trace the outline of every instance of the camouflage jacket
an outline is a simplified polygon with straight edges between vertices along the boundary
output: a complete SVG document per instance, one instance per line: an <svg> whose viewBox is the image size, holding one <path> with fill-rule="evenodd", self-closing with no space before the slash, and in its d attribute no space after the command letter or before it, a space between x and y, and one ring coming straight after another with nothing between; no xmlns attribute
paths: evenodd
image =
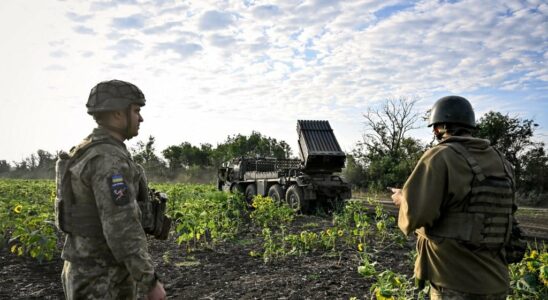
<svg viewBox="0 0 548 300"><path fill-rule="evenodd" d="M93 146L89 149L70 167L72 188L75 203L95 203L98 211L100 225L103 233L101 237L86 237L73 234L67 234L62 253L63 259L74 263L125 267L136 282L140 290L147 291L156 281L152 260L148 252L147 239L140 222L141 218L141 212L136 201L138 190L139 179L144 175L133 161L123 142L116 140L106 131L99 126L82 143L104 139L109 139L108 143L101 143Z"/></svg>
<svg viewBox="0 0 548 300"><path fill-rule="evenodd" d="M467 293L480 294L503 293L509 289L508 268L501 254L485 249L470 249L456 240L448 238L435 238L426 234L425 227L431 227L449 211L461 211L467 203L466 198L471 189L471 185L474 175L465 159L448 147L436 146L429 150L423 155L402 189L403 198L400 207L398 225L405 235L415 231L417 235L417 249L418 255L415 265L415 274L417 278L431 281L438 286ZM505 170L500 157L490 145L488 140L469 137L458 137L454 136L442 142L458 142L465 146L478 162L485 174L493 176L505 176Z"/></svg>

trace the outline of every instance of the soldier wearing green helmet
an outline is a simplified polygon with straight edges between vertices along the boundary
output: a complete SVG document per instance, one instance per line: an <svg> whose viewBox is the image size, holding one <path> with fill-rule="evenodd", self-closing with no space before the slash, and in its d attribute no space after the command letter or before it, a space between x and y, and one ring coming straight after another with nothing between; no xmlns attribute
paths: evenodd
<svg viewBox="0 0 548 300"><path fill-rule="evenodd" d="M109 130L116 132L126 139L129 139L137 135L137 131L133 127L138 126L143 120L139 113L138 119L131 109L135 110L145 105L146 100L141 90L136 86L128 82L118 80L103 81L92 88L86 105L88 114L92 115L98 124ZM113 124L104 121L114 113L125 114L125 124L120 127L115 126L119 123Z"/></svg>
<svg viewBox="0 0 548 300"><path fill-rule="evenodd" d="M120 110L124 110L131 104L135 104L140 106L144 106L146 101L142 92L138 87L128 82L116 80L107 81L101 82L92 88L86 105L88 114L93 115L96 113L103 112Z"/></svg>
<svg viewBox="0 0 548 300"><path fill-rule="evenodd" d="M436 130L435 135L438 141L442 140L445 133L448 133L454 136L457 135L470 134L476 127L474 110L468 100L459 96L448 96L440 99L435 103L430 112L428 127L434 127L433 130Z"/></svg>
<svg viewBox="0 0 548 300"><path fill-rule="evenodd" d="M65 261L62 277L64 292L67 299L166 299L166 294L153 265L148 249L143 216L147 212L141 210L142 189L146 189L146 179L143 169L133 161L123 141L138 135L139 126L143 121L140 111L145 104L145 97L138 87L128 82L117 80L99 82L91 91L86 105L88 114L92 115L98 125L89 136L67 154L60 155L56 169L57 195L55 208L57 225L66 235L62 256Z"/></svg>
<svg viewBox="0 0 548 300"><path fill-rule="evenodd" d="M514 174L510 164L501 153L491 147L489 141L472 137L476 126L474 110L468 100L459 96L447 96L438 100L432 107L428 125L440 143L424 153L402 189L393 189L392 201L399 207L398 227L407 235L415 231L417 238L417 258L415 264L415 276L424 287L425 280L430 283L430 299L505 299L509 288L508 263L519 259L519 254L515 258L507 251L512 231L516 225L513 216L516 209L514 201Z"/></svg>

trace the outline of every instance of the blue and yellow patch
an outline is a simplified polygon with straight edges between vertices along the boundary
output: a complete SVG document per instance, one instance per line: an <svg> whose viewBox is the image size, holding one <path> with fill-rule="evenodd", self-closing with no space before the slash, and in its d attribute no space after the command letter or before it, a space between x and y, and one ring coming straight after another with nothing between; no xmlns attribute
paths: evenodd
<svg viewBox="0 0 548 300"><path fill-rule="evenodd" d="M116 205L120 206L125 205L129 203L129 199L128 190L127 186L121 174L113 174L109 179L109 184L111 187L111 195L113 200Z"/></svg>

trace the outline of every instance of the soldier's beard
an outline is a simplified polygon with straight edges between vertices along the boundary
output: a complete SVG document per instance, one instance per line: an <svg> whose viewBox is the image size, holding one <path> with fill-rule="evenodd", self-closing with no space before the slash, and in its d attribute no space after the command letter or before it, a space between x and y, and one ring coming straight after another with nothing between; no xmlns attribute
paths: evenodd
<svg viewBox="0 0 548 300"><path fill-rule="evenodd" d="M126 140L130 140L132 138L137 136L138 134L138 130L140 129L136 128L135 129L127 132L126 136Z"/></svg>
<svg viewBox="0 0 548 300"><path fill-rule="evenodd" d="M440 133L436 134L435 133L435 137L438 142L441 142L443 139L443 134L438 134Z"/></svg>
<svg viewBox="0 0 548 300"><path fill-rule="evenodd" d="M439 128L436 130L434 130L434 134L437 141L440 142L444 139L444 136L447 131L447 130L443 128Z"/></svg>

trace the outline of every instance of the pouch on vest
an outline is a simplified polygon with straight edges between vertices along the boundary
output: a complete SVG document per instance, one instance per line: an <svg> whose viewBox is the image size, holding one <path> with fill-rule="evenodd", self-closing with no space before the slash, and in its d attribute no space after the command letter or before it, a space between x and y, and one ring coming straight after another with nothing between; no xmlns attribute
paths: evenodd
<svg viewBox="0 0 548 300"><path fill-rule="evenodd" d="M137 197L137 202L141 211L141 224L145 232L145 233L149 234L153 231L154 227L154 217L152 209L152 203L150 199L150 195L147 182L144 176L144 171L139 164L141 176L139 183L139 189Z"/></svg>
<svg viewBox="0 0 548 300"><path fill-rule="evenodd" d="M171 220L166 214L168 196L164 193L158 192L151 188L152 208L154 219L154 229L152 235L158 239L163 240L167 239L171 225Z"/></svg>
<svg viewBox="0 0 548 300"><path fill-rule="evenodd" d="M55 224L58 229L66 233L70 233L71 231L70 225L66 218L70 218L71 206L73 201L72 196L72 187L70 182L66 183L67 178L66 174L67 174L70 157L66 152L60 152L59 157L56 163L56 187L55 210Z"/></svg>
<svg viewBox="0 0 548 300"><path fill-rule="evenodd" d="M513 217L512 224L512 231L508 242L505 246L504 252L506 261L509 264L521 262L523 260L525 253L527 249L527 242L524 240L522 231L517 221Z"/></svg>
<svg viewBox="0 0 548 300"><path fill-rule="evenodd" d="M171 219L166 214L167 204L167 195L164 193L157 192L153 189L149 189L141 166L141 177L139 183L139 191L137 199L138 204L141 210L141 224L145 232L146 233L152 235L157 239L163 240L167 239L171 225Z"/></svg>

